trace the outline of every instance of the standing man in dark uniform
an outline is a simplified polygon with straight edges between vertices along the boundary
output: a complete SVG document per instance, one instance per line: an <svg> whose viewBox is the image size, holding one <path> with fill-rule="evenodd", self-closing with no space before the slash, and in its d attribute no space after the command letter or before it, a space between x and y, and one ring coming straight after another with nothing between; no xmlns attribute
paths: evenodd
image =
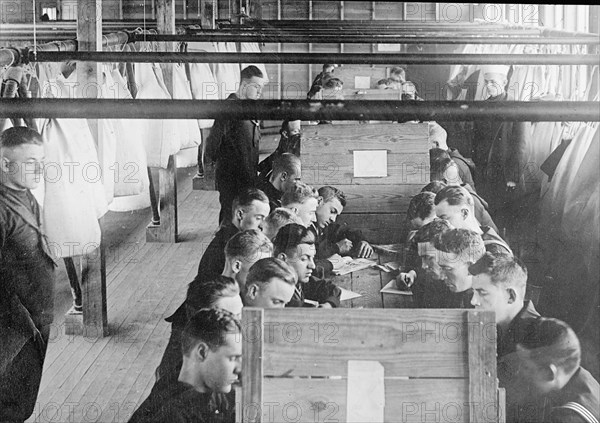
<svg viewBox="0 0 600 423"><path fill-rule="evenodd" d="M34 130L24 127L13 127L0 134L0 421L22 422L31 416L37 398L53 315L53 293L55 273L55 263L49 252L41 227L39 206L31 192L43 179L44 146L41 136Z"/></svg>
<svg viewBox="0 0 600 423"><path fill-rule="evenodd" d="M516 193L523 191L524 185L525 149L530 141L531 133L531 126L529 122L494 121L477 122L474 128L472 158L479 172L476 182L483 197L492 200L491 207L492 214L500 220L500 226L505 228L507 222L511 220L518 209ZM483 70L486 89L490 96L486 101L492 102L515 101L512 95L506 92L508 66L496 65L498 66L486 66Z"/></svg>
<svg viewBox="0 0 600 423"><path fill-rule="evenodd" d="M243 189L255 186L256 182L260 139L259 120L229 120L217 119L207 139L205 152L209 160L216 162L215 177L216 187L219 192L221 208L219 219L219 224L229 217L233 200ZM227 100L257 100L260 96L265 82L262 72L255 66L251 65L243 69L241 73L241 82L237 94L231 94Z"/></svg>

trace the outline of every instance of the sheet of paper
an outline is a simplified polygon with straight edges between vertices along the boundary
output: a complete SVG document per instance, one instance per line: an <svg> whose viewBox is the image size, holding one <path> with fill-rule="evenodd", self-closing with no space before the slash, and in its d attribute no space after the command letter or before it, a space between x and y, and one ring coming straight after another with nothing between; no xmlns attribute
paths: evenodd
<svg viewBox="0 0 600 423"><path fill-rule="evenodd" d="M342 301L349 300L363 296L362 295L357 293L340 287L341 291L341 296L340 300Z"/></svg>
<svg viewBox="0 0 600 423"><path fill-rule="evenodd" d="M377 252L392 253L398 253L402 252L404 248L404 244L385 244L379 245L375 244L371 244L374 250L379 251Z"/></svg>
<svg viewBox="0 0 600 423"><path fill-rule="evenodd" d="M358 150L353 151L354 171L354 177L388 177L387 168L387 150Z"/></svg>
<svg viewBox="0 0 600 423"><path fill-rule="evenodd" d="M355 89L369 89L370 87L371 78L368 76L355 76Z"/></svg>
<svg viewBox="0 0 600 423"><path fill-rule="evenodd" d="M406 291L397 289L396 286L396 280L392 279L389 283L384 286L380 291L382 293L391 294L402 295L413 296L412 291L408 290Z"/></svg>
<svg viewBox="0 0 600 423"><path fill-rule="evenodd" d="M339 275L344 275L356 271L365 269L370 267L377 263L373 260L362 258L358 258L360 259L355 259L345 264L341 267L333 271L334 274Z"/></svg>
<svg viewBox="0 0 600 423"><path fill-rule="evenodd" d="M387 43L389 44L377 44L377 48L379 52L400 52L401 50L401 45L399 44L391 44Z"/></svg>
<svg viewBox="0 0 600 423"><path fill-rule="evenodd" d="M350 423L362 423L366 422L377 423L384 423L385 395L384 372L383 366L378 361L370 361L348 360L348 367L347 398L347 414L346 421Z"/></svg>

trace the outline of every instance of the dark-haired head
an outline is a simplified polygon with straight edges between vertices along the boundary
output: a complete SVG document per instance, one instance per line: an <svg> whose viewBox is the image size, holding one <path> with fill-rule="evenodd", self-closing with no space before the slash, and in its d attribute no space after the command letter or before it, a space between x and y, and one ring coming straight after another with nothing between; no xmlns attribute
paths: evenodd
<svg viewBox="0 0 600 423"><path fill-rule="evenodd" d="M430 192L436 194L448 185L441 181L431 181L431 182L424 186L421 190L421 192Z"/></svg>
<svg viewBox="0 0 600 423"><path fill-rule="evenodd" d="M43 145L43 138L38 132L30 128L22 126L5 129L0 135L0 150L17 147L21 145L28 144Z"/></svg>
<svg viewBox="0 0 600 423"><path fill-rule="evenodd" d="M224 308L237 315L241 309L232 303L232 307L223 306L221 299L239 297L240 291L238 284L233 278L220 275L212 279L201 283L193 283L189 285L186 303L186 310L189 317L198 310L206 308L211 308L215 307Z"/></svg>
<svg viewBox="0 0 600 423"><path fill-rule="evenodd" d="M274 253L276 256L281 253L287 254L291 251L295 251L300 244L305 244L314 245L315 241L314 233L308 228L299 224L292 223L284 226L279 230L273 241L274 247Z"/></svg>

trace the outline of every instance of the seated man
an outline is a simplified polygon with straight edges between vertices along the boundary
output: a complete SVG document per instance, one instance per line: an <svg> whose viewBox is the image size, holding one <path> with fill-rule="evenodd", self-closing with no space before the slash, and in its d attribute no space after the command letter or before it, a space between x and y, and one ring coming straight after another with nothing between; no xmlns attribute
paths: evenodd
<svg viewBox="0 0 600 423"><path fill-rule="evenodd" d="M479 234L483 239L487 250L494 254L507 254L512 256L512 251L509 246L497 233L493 228L480 222L476 216L473 199L471 195L465 188L458 186L448 186L436 194L435 203L436 216L447 220L456 228L468 229Z"/></svg>
<svg viewBox="0 0 600 423"><path fill-rule="evenodd" d="M450 229L435 236L433 240L433 245L437 254L436 260L440 268L441 278L452 293L453 294L449 300L448 308L472 308L471 300L473 295L472 282L472 276L469 274L468 267L478 261L485 253L485 248L484 243L480 235L473 231L466 229Z"/></svg>
<svg viewBox="0 0 600 423"><path fill-rule="evenodd" d="M557 319L539 318L530 320L530 333L516 346L520 372L515 382L507 390L507 401L508 421L523 422L539 421L553 423L583 423L598 422L600 418L600 385L589 372L580 366L581 358L581 348L576 333L565 323Z"/></svg>
<svg viewBox="0 0 600 423"><path fill-rule="evenodd" d="M280 141L275 151L258 164L259 180L268 180L271 174L274 160L281 155L287 153L293 154L299 158L301 151L301 120L284 120L280 129Z"/></svg>
<svg viewBox="0 0 600 423"><path fill-rule="evenodd" d="M316 267L314 259L316 253L314 233L304 226L296 224L289 224L280 229L274 240L275 256L289 264L294 270L298 279L293 297L287 306L292 307L317 306L325 308L338 307L340 303L341 291L336 285L328 281L316 279L312 274Z"/></svg>
<svg viewBox="0 0 600 423"><path fill-rule="evenodd" d="M283 194L281 201L282 207L286 208L294 212L301 220L304 226L309 227L314 222L316 222L316 212L319 201L319 197L317 191L310 186L302 182L295 182L291 188Z"/></svg>
<svg viewBox="0 0 600 423"><path fill-rule="evenodd" d="M272 257L259 260L251 267L247 277L245 286L242 297L245 306L249 307L268 308L284 308L287 303L289 303L294 293L297 280L296 274L290 266L282 260Z"/></svg>
<svg viewBox="0 0 600 423"><path fill-rule="evenodd" d="M280 228L290 223L294 223L303 224L303 223L297 215L290 210L282 207L280 207L273 210L265 220L264 220L262 228L264 234L272 241Z"/></svg>
<svg viewBox="0 0 600 423"><path fill-rule="evenodd" d="M525 299L527 276L527 268L517 259L507 255L496 256L486 251L484 256L475 263L469 267L469 273L474 276L472 281L474 293L471 303L477 309L490 310L495 312L497 331L498 359L515 352L517 340L523 337L523 319L540 317L532 302Z"/></svg>
<svg viewBox="0 0 600 423"><path fill-rule="evenodd" d="M401 232L400 239L404 240L407 247L418 229L431 221L436 217L435 213L434 204L435 194L428 192L421 192L411 198L407 211L406 221Z"/></svg>
<svg viewBox="0 0 600 423"><path fill-rule="evenodd" d="M408 243L403 268L406 272L400 273L397 279L397 285L399 289L411 288L416 308L447 308L446 303L451 296L449 291L442 279L441 270L437 261L437 254L433 244L434 236L452 228L446 220L436 218L418 229Z"/></svg>
<svg viewBox="0 0 600 423"><path fill-rule="evenodd" d="M225 395L231 391L233 383L237 383L241 369L242 344L241 339L241 324L233 314L221 309L213 308L201 310L193 316L184 328L181 340L182 365L180 372L159 390L154 390L135 412L129 421L130 423L145 422L233 422L235 418L235 403Z"/></svg>
<svg viewBox="0 0 600 423"><path fill-rule="evenodd" d="M225 245L233 235L243 230L254 229L259 229L262 222L269 213L269 199L263 192L257 189L251 188L243 191L239 196L234 199L231 221L220 228L213 239L207 247L200 261L198 268L198 273L195 280L199 282L211 279L221 274L223 270L225 262L225 256L224 251Z"/></svg>
<svg viewBox="0 0 600 423"><path fill-rule="evenodd" d="M369 243L364 240L361 231L351 229L346 225L341 225L336 222L337 217L341 214L346 204L346 199L344 193L339 189L329 186L323 186L318 191L320 201L316 211L316 221L309 227L315 235L316 257L319 265L324 267L326 275L332 270L333 266L326 260L333 255L338 254L344 256L350 255L358 257L371 257L373 250Z"/></svg>
<svg viewBox="0 0 600 423"><path fill-rule="evenodd" d="M301 163L298 157L289 153L285 153L276 157L273 162L273 168L268 180L263 180L259 181L258 186L269 198L270 212L276 208L281 207L281 198L284 192L290 190L295 182L301 181Z"/></svg>
<svg viewBox="0 0 600 423"><path fill-rule="evenodd" d="M333 64L324 64L320 73L315 77L308 93L307 94L307 100L316 99L323 99L316 94L322 93L323 86L326 81L334 77L335 65Z"/></svg>
<svg viewBox="0 0 600 423"><path fill-rule="evenodd" d="M273 246L269 239L261 232L257 230L247 230L235 234L227 243L224 250L225 262L221 275L209 282L196 279L189 284L185 301L180 306L174 314L165 319L172 327L170 339L161 362L156 372L157 380L170 373L178 371L181 364L179 352L179 347L181 332L189 319L199 310L207 307L207 295L210 299L217 294L210 294L211 288L215 284L214 280L219 280L224 277L228 280L233 280L238 284L237 297L244 291L244 287L248 273L253 264L259 260L272 256Z"/></svg>

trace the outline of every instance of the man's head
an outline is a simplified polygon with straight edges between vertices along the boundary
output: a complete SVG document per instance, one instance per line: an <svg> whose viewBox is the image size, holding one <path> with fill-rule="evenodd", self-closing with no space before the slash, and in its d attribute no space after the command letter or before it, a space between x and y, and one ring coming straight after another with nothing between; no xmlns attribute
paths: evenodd
<svg viewBox="0 0 600 423"><path fill-rule="evenodd" d="M431 278L441 280L441 270L437 261L437 251L433 245L433 238L437 235L452 228L448 221L436 218L418 229L412 240L417 243L418 249L418 254L421 259L421 265Z"/></svg>
<svg viewBox="0 0 600 423"><path fill-rule="evenodd" d="M507 75L509 70L509 66L503 65L489 65L482 68L484 80L485 88L490 97L495 97L500 95L504 93L506 88L507 82Z"/></svg>
<svg viewBox="0 0 600 423"><path fill-rule="evenodd" d="M436 194L435 201L435 211L437 216L448 221L456 228L474 229L479 226L475 216L474 207L474 201L472 196L464 187L458 186L448 186Z"/></svg>
<svg viewBox="0 0 600 423"><path fill-rule="evenodd" d="M322 71L325 73L333 73L335 69L335 65L333 64L324 64L322 68Z"/></svg>
<svg viewBox="0 0 600 423"><path fill-rule="evenodd" d="M199 284L190 284L188 288L188 293L186 302L192 309L197 310L208 308L219 308L230 312L235 315L240 315L243 306L240 295L240 290L239 286L235 280L227 276L219 275L213 279Z"/></svg>
<svg viewBox="0 0 600 423"><path fill-rule="evenodd" d="M289 264L295 271L299 282L307 283L313 271L316 267L314 261L314 257L316 253L315 240L314 233L306 227L298 224L290 224L281 228L273 241L274 247L274 255Z"/></svg>
<svg viewBox="0 0 600 423"><path fill-rule="evenodd" d="M232 206L232 224L241 230L256 229L260 228L263 220L270 212L269 200L265 193L260 190L254 188L250 188L242 191L234 200Z"/></svg>
<svg viewBox="0 0 600 423"><path fill-rule="evenodd" d="M251 307L268 308L283 308L292 298L297 280L296 272L285 262L277 258L266 258L258 261L253 265L249 271L243 296L245 306Z"/></svg>
<svg viewBox="0 0 600 423"><path fill-rule="evenodd" d="M280 130L280 134L287 138L292 136L301 134L301 120L286 120L282 122L282 125Z"/></svg>
<svg viewBox="0 0 600 423"><path fill-rule="evenodd" d="M462 292L472 287L472 277L469 273L469 266L478 261L485 253L485 245L480 235L473 231L466 229L450 229L435 236L433 240L433 245L437 252L437 261L440 267L441 274L441 278L452 292Z"/></svg>
<svg viewBox="0 0 600 423"><path fill-rule="evenodd" d="M429 138L430 148L438 148L444 150L448 150L447 141L447 133L445 129L437 123L432 121L430 122L428 127L429 131Z"/></svg>
<svg viewBox="0 0 600 423"><path fill-rule="evenodd" d="M487 252L478 261L469 267L469 273L473 275L472 282L474 293L471 303L477 308L494 311L496 318L496 323L503 328L507 328L523 306L527 279L527 271L525 266L517 259L508 255L495 255Z"/></svg>
<svg viewBox="0 0 600 423"><path fill-rule="evenodd" d="M45 155L44 152L43 140L40 134L30 128L24 127L14 127L5 130L0 135L0 183L10 188L18 190L32 189L36 188L43 179L43 164Z"/></svg>
<svg viewBox="0 0 600 423"><path fill-rule="evenodd" d="M262 227L263 232L269 239L273 240L280 228L291 223L304 224L297 215L290 210L282 207L277 207L279 208L274 209L264 221Z"/></svg>
<svg viewBox="0 0 600 423"><path fill-rule="evenodd" d="M182 334L182 344L183 362L179 380L191 385L200 392L210 392L227 393L231 391L231 385L236 382L241 371L242 346L240 321L232 314L224 310L214 308L199 310L187 323Z"/></svg>
<svg viewBox="0 0 600 423"><path fill-rule="evenodd" d="M425 185L421 190L421 192L430 192L436 194L448 185L441 181L433 181Z"/></svg>
<svg viewBox="0 0 600 423"><path fill-rule="evenodd" d="M318 193L310 186L301 182L295 182L289 190L285 191L281 199L282 206L291 210L300 218L305 226L310 226L312 222L316 222L316 212L319 201Z"/></svg>
<svg viewBox="0 0 600 423"><path fill-rule="evenodd" d="M262 90L266 82L262 72L258 67L251 65L241 70L241 80L238 92L238 96L242 99L256 100L260 98Z"/></svg>
<svg viewBox="0 0 600 423"><path fill-rule="evenodd" d="M580 343L576 334L567 324L559 320L550 318L529 319L527 327L527 335L517 346L517 353L519 364L519 379L530 388L530 392L535 396L542 396L561 390L569 381L580 365L581 357L581 350Z"/></svg>
<svg viewBox="0 0 600 423"><path fill-rule="evenodd" d="M324 89L335 90L341 90L343 87L343 82L341 79L333 77L334 78L329 78L323 81L323 87Z"/></svg>
<svg viewBox="0 0 600 423"><path fill-rule="evenodd" d="M447 151L437 148L430 149L430 181L441 181L452 186L459 186L463 183L458 166L448 155Z"/></svg>
<svg viewBox="0 0 600 423"><path fill-rule="evenodd" d="M318 193L321 198L320 202L316 210L316 214L317 224L320 228L324 228L330 224L335 222L337 218L342 212L346 204L346 197L342 191L334 187L327 186L319 188Z"/></svg>
<svg viewBox="0 0 600 423"><path fill-rule="evenodd" d="M404 68L400 67L393 67L390 72L390 76L389 78L393 81L402 83L406 82L406 76Z"/></svg>
<svg viewBox="0 0 600 423"><path fill-rule="evenodd" d="M434 206L435 193L427 192L421 192L413 197L410 202L407 212L407 220L413 230L418 229L430 222L436 217Z"/></svg>
<svg viewBox="0 0 600 423"><path fill-rule="evenodd" d="M285 192L291 189L295 183L301 181L301 163L300 158L293 154L289 153L285 153L276 157L272 166L272 173L270 179L271 184L278 190L282 192Z"/></svg>
<svg viewBox="0 0 600 423"><path fill-rule="evenodd" d="M240 286L240 291L242 291L245 284L247 275L249 270L254 263L263 258L272 257L273 253L273 246L270 240L259 230L248 230L239 232L228 241L225 247L225 265L224 274L234 278Z"/></svg>

